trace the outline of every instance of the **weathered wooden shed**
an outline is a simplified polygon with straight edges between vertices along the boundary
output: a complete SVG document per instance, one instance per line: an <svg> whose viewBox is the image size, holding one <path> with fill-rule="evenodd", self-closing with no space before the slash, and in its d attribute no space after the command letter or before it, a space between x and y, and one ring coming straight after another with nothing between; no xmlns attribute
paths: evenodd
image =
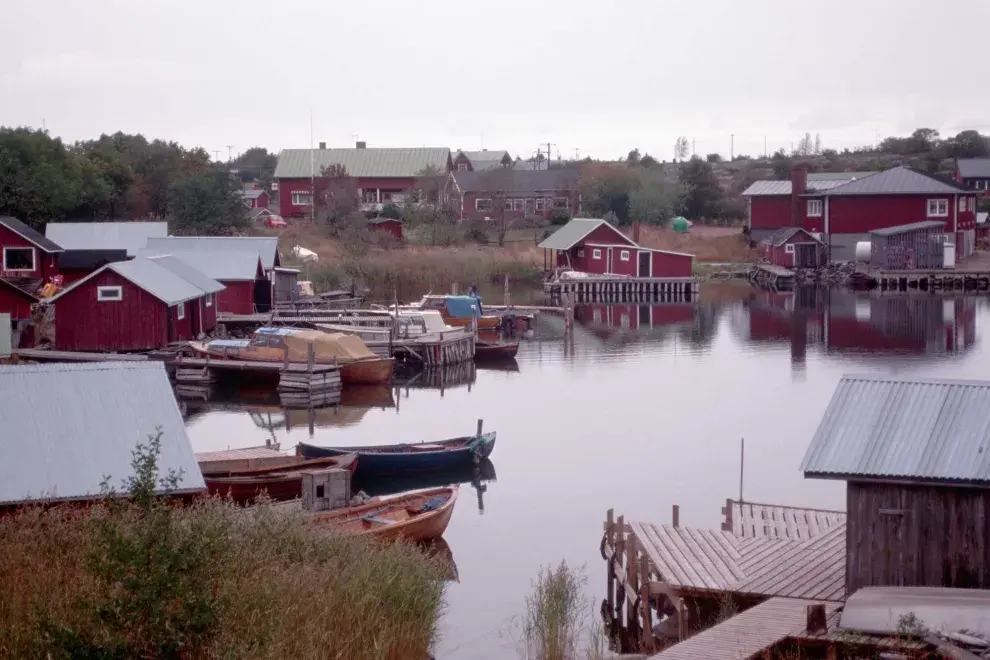
<svg viewBox="0 0 990 660"><path fill-rule="evenodd" d="M278 304L295 302L299 297L298 281L299 269L293 268L279 267L274 269L272 274L275 303Z"/></svg>
<svg viewBox="0 0 990 660"><path fill-rule="evenodd" d="M843 375L801 465L806 477L847 481L846 594L865 586L913 586L990 588L990 381L899 379L890 377Z"/></svg>
<svg viewBox="0 0 990 660"><path fill-rule="evenodd" d="M944 263L945 222L932 220L873 230L869 232L871 248L870 263L872 267L887 270L922 269L942 268Z"/></svg>

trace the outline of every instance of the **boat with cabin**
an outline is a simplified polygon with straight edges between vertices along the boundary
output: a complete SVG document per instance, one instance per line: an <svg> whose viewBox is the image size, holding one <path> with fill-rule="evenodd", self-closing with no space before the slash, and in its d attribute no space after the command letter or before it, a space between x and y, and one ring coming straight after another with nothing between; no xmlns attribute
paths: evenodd
<svg viewBox="0 0 990 660"><path fill-rule="evenodd" d="M250 339L217 339L206 343L190 342L192 351L217 359L274 362L307 363L309 347L313 347L315 364L325 365L330 364L339 366L342 384L374 384L389 383L394 373L395 358L379 356L369 349L360 338L354 335L293 328L280 328L267 327L257 329Z"/></svg>
<svg viewBox="0 0 990 660"><path fill-rule="evenodd" d="M408 305L400 305L398 309L413 310L433 310L439 312L448 325L466 327L474 323L480 332L495 332L501 330L525 332L531 327L533 318L532 314L523 314L511 309L499 312L485 311L480 297L473 295L444 295L426 294L419 302Z"/></svg>

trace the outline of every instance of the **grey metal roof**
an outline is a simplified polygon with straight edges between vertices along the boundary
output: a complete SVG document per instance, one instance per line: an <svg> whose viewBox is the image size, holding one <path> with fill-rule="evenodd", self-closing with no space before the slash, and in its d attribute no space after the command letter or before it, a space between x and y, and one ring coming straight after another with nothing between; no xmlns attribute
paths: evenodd
<svg viewBox="0 0 990 660"><path fill-rule="evenodd" d="M508 168L499 168L488 171L461 171L451 173L460 191L480 192L497 190L501 192L526 194L533 193L563 193L576 190L579 184L579 172L570 169L532 170L519 170Z"/></svg>
<svg viewBox="0 0 990 660"><path fill-rule="evenodd" d="M806 477L867 479L904 479L912 481L990 483L990 382L958 380L904 380L890 377L846 375L842 377L800 466Z"/></svg>
<svg viewBox="0 0 990 660"><path fill-rule="evenodd" d="M56 253L64 251L62 247L21 221L10 216L4 216L0 215L0 225L19 235L47 253Z"/></svg>
<svg viewBox="0 0 990 660"><path fill-rule="evenodd" d="M197 287L207 294L220 292L226 288L223 284L208 276L202 271L190 265L176 256L170 255L161 255L149 257L153 262Z"/></svg>
<svg viewBox="0 0 990 660"><path fill-rule="evenodd" d="M578 243L596 229L603 225L611 227L617 235L621 236L631 244L631 240L627 238L603 219L579 218L574 218L539 244L538 248L561 250L568 250Z"/></svg>
<svg viewBox="0 0 990 660"><path fill-rule="evenodd" d="M968 159L958 159L956 164L959 175L964 178L990 178L990 158L970 158Z"/></svg>
<svg viewBox="0 0 990 660"><path fill-rule="evenodd" d="M211 252L199 250L187 250L183 251L175 250L168 252L158 250L144 249L138 255L152 258L166 255L170 255L210 278L219 282L228 281L251 281L256 280L259 262L259 255L253 251L223 251Z"/></svg>
<svg viewBox="0 0 990 660"><path fill-rule="evenodd" d="M803 233L808 237L817 242L822 242L802 228L792 227L788 227L779 229L765 238L761 243L777 246L781 245L798 233Z"/></svg>
<svg viewBox="0 0 990 660"><path fill-rule="evenodd" d="M184 491L200 491L206 488L163 364L159 362L128 362L120 363L18 365L0 366L0 417L4 420L0 438L0 504L52 497L56 499L78 499L100 494L100 481L109 475L112 485L119 490L121 481L132 475L131 462L133 449L161 427L161 453L158 460L159 473L164 474L171 469L184 471L179 488Z"/></svg>
<svg viewBox="0 0 990 660"><path fill-rule="evenodd" d="M129 256L133 256L146 245L147 240L152 237L166 237L168 231L166 222L145 222L90 222L68 223L48 223L45 230L47 237L67 250L126 250Z"/></svg>
<svg viewBox="0 0 990 660"><path fill-rule="evenodd" d="M946 226L946 222L931 220L929 221L923 221L885 228L871 230L867 233L883 236L888 236L901 234L923 229L932 229Z"/></svg>
<svg viewBox="0 0 990 660"><path fill-rule="evenodd" d="M168 305L174 305L201 297L207 293L196 284L177 274L162 264L150 259L137 257L129 261L109 264L107 268L111 269Z"/></svg>
<svg viewBox="0 0 990 660"><path fill-rule="evenodd" d="M231 251L239 252L248 251L254 251L260 256L264 270L269 270L275 266L275 261L278 249L278 237L168 237L164 238L152 238L147 241L146 248L166 253L172 253L176 251L206 251L210 252Z"/></svg>
<svg viewBox="0 0 990 660"><path fill-rule="evenodd" d="M955 183L906 167L902 166L889 169L830 189L825 192L827 196L850 195L878 195L943 194L957 194L961 192L972 192Z"/></svg>
<svg viewBox="0 0 990 660"><path fill-rule="evenodd" d="M882 635L896 635L903 632L902 622L904 617L910 614L925 628L934 632L956 632L967 629L972 634L990 636L990 590L935 587L866 587L858 590L848 597L839 620L839 629Z"/></svg>
<svg viewBox="0 0 990 660"><path fill-rule="evenodd" d="M808 173L807 188L808 193L827 190L843 185L857 179L874 174L874 172L856 172L852 173ZM790 195L792 188L790 180L761 180L751 184L741 195L745 196Z"/></svg>
<svg viewBox="0 0 990 660"><path fill-rule="evenodd" d="M266 191L262 189L243 189L241 192L242 197L246 199L258 199L263 193L264 195Z"/></svg>
<svg viewBox="0 0 990 660"><path fill-rule="evenodd" d="M325 149L286 149L281 151L273 178L308 178L312 175L319 175L321 168L332 165L342 165L351 177L415 177L429 167L445 172L449 170L450 150L445 148L347 148ZM311 152L313 168L311 170Z"/></svg>

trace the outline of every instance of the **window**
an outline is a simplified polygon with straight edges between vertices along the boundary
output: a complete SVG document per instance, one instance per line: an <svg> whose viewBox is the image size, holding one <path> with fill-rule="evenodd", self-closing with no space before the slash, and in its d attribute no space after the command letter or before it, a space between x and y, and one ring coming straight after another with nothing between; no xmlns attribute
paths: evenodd
<svg viewBox="0 0 990 660"><path fill-rule="evenodd" d="M513 200L511 199L505 199L504 209L508 211L512 211L513 207Z"/></svg>
<svg viewBox="0 0 990 660"><path fill-rule="evenodd" d="M789 254L793 254L794 252L794 246L793 244L789 244L785 246L785 253Z"/></svg>
<svg viewBox="0 0 990 660"><path fill-rule="evenodd" d="M122 286L101 286L97 288L97 301L118 301L122 300Z"/></svg>
<svg viewBox="0 0 990 660"><path fill-rule="evenodd" d="M468 165L465 163L458 163L457 167L457 171L468 171Z"/></svg>
<svg viewBox="0 0 990 660"><path fill-rule="evenodd" d="M630 252L627 250L621 250L620 253L620 260L623 261L629 261L630 257Z"/></svg>
<svg viewBox="0 0 990 660"><path fill-rule="evenodd" d="M3 247L3 271L31 271L35 270L35 249L30 247L25 248L17 247Z"/></svg>
<svg viewBox="0 0 990 660"><path fill-rule="evenodd" d="M592 255L592 259L601 259L602 254L600 249L595 248L597 249L593 249Z"/></svg>
<svg viewBox="0 0 990 660"><path fill-rule="evenodd" d="M291 204L297 206L308 206L312 204L312 193L305 191L293 191L291 197Z"/></svg>
<svg viewBox="0 0 990 660"><path fill-rule="evenodd" d="M542 212L546 210L546 199L542 198L537 198L535 201L535 211Z"/></svg>
<svg viewBox="0 0 990 660"><path fill-rule="evenodd" d="M577 251L577 257L582 258L585 256L585 252L584 248L578 248Z"/></svg>
<svg viewBox="0 0 990 660"><path fill-rule="evenodd" d="M822 200L807 200L807 217L821 217L823 212L823 204Z"/></svg>
<svg viewBox="0 0 990 660"><path fill-rule="evenodd" d="M592 319L593 323L598 324L602 323L602 312L601 308L597 307L593 309L592 315Z"/></svg>
<svg viewBox="0 0 990 660"><path fill-rule="evenodd" d="M630 328L630 318L629 314L625 313L620 315L620 324L621 328L626 329Z"/></svg>
<svg viewBox="0 0 990 660"><path fill-rule="evenodd" d="M521 213L524 209L525 200L522 198L514 199L514 210Z"/></svg>
<svg viewBox="0 0 990 660"><path fill-rule="evenodd" d="M535 200L532 198L527 198L525 201L525 209L527 214L532 213L535 209Z"/></svg>
<svg viewBox="0 0 990 660"><path fill-rule="evenodd" d="M568 199L565 197L558 197L553 199L553 208L558 209L567 209L569 205L568 204Z"/></svg>
<svg viewBox="0 0 990 660"><path fill-rule="evenodd" d="M492 200L489 198L479 198L475 200L476 211L492 211Z"/></svg>
<svg viewBox="0 0 990 660"><path fill-rule="evenodd" d="M929 199L927 202L927 217L948 217L948 199Z"/></svg>
<svg viewBox="0 0 990 660"><path fill-rule="evenodd" d="M185 302L176 305L176 320L183 320L185 317Z"/></svg>
<svg viewBox="0 0 990 660"><path fill-rule="evenodd" d="M214 295L215 294L211 293L206 296L205 302L205 306L210 308L213 304L213 299Z"/></svg>
<svg viewBox="0 0 990 660"><path fill-rule="evenodd" d="M965 212L966 208L966 198L961 196L958 200L958 211L961 212Z"/></svg>
<svg viewBox="0 0 990 660"><path fill-rule="evenodd" d="M969 197L968 200L968 211L970 212L974 212L975 210L975 198L973 197Z"/></svg>

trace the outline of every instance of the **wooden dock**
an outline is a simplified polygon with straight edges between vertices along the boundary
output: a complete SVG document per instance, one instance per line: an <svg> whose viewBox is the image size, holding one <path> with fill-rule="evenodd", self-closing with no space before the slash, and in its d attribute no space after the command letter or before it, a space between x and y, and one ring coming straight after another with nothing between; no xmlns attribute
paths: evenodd
<svg viewBox="0 0 990 660"><path fill-rule="evenodd" d="M759 263L761 264L754 264L749 271L747 277L753 284L767 288L778 290L790 290L794 288L796 277L795 271L782 267L770 264Z"/></svg>
<svg viewBox="0 0 990 660"><path fill-rule="evenodd" d="M147 361L149 357L145 354L135 353L103 353L60 351L56 350L23 348L14 350L13 355L18 360L48 361L55 362L107 362L130 361Z"/></svg>
<svg viewBox="0 0 990 660"><path fill-rule="evenodd" d="M544 293L555 303L561 302L564 296L574 296L576 303L633 302L657 302L677 300L690 301L696 299L700 292L700 281L694 277L671 278L641 278L610 276L558 279L545 282Z"/></svg>
<svg viewBox="0 0 990 660"><path fill-rule="evenodd" d="M795 540L806 540L820 535L835 526L846 523L846 513L838 511L763 504L736 501L730 498L726 500L726 505L722 510L723 518L722 531L727 531L740 538L765 538Z"/></svg>
<svg viewBox="0 0 990 660"><path fill-rule="evenodd" d="M391 327L393 321L390 316L368 313L359 315L355 314L344 314L339 310L299 310L299 313L284 313L280 311L275 313L231 314L222 313L217 315L217 324L232 325L294 325L322 323L327 324L346 324L367 327ZM367 313L369 310L360 310Z"/></svg>
<svg viewBox="0 0 990 660"><path fill-rule="evenodd" d="M990 291L990 271L975 271L944 269L919 270L871 270L868 275L882 291L900 292L915 291L922 291L935 293L984 292Z"/></svg>

